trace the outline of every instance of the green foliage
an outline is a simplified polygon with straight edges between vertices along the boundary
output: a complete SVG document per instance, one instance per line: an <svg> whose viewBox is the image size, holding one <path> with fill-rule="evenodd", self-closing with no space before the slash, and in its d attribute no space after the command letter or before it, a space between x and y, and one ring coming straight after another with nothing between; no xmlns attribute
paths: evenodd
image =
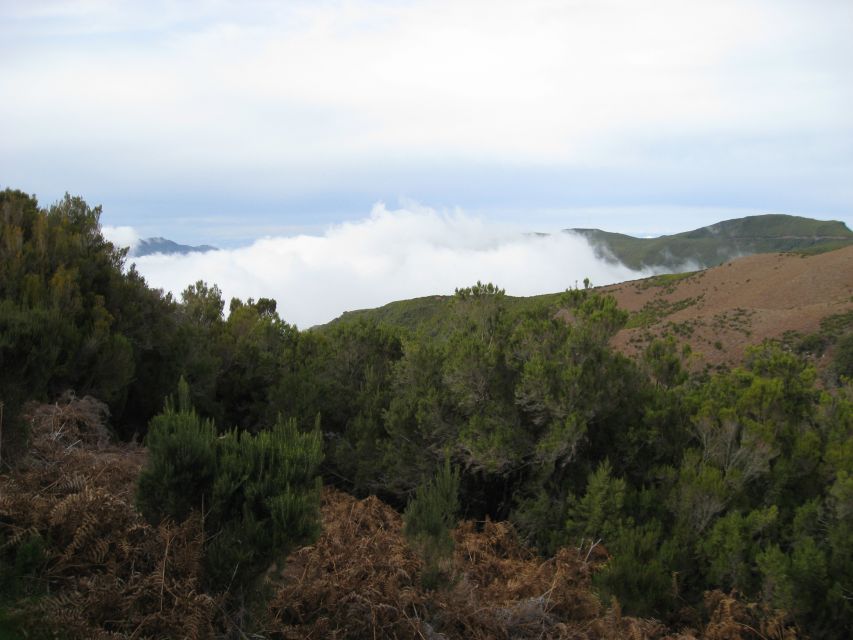
<svg viewBox="0 0 853 640"><path fill-rule="evenodd" d="M216 431L212 421L202 419L191 406L188 384L181 378L178 389L178 406L168 399L163 413L154 417L149 427L146 443L149 453L147 463L138 480L137 504L144 517L155 525L165 518L180 521L186 518L193 509L204 510L205 497L210 504L210 488L216 476Z"/></svg>
<svg viewBox="0 0 853 640"><path fill-rule="evenodd" d="M43 570L48 560L47 547L45 540L36 532L25 536L21 541L11 546L12 554L8 553L9 549L4 545L4 537L0 537L0 551L5 551L0 556L0 605L5 599L12 600L22 597L43 595L43 587L40 578Z"/></svg>
<svg viewBox="0 0 853 640"><path fill-rule="evenodd" d="M608 460L604 460L589 477L585 493L581 498L572 500L566 527L572 539L596 542L603 542L606 546L618 539L623 523L622 514L625 500L626 484L624 480L612 477L612 468Z"/></svg>
<svg viewBox="0 0 853 640"><path fill-rule="evenodd" d="M813 254L848 246L853 242L853 234L844 223L837 221L823 221L788 215L770 214L729 220L686 232L654 238L640 238L593 229L576 229L572 230L587 238L603 257L617 260L627 266L634 269L657 265L676 270L691 264L707 267L717 265L739 256L756 253L770 253L794 251Z"/></svg>
<svg viewBox="0 0 853 640"><path fill-rule="evenodd" d="M778 510L774 505L763 509L756 510L744 515L737 511L731 511L717 520L702 541L700 546L708 564L707 579L727 590L736 589L742 592L756 592L750 567L754 566L756 557L761 547L761 541L774 533L770 530L778 521Z"/></svg>
<svg viewBox="0 0 853 640"><path fill-rule="evenodd" d="M644 365L649 375L656 383L665 387L673 387L683 383L687 379L687 374L683 367L677 343L672 336L661 339L655 339L649 344L642 356Z"/></svg>
<svg viewBox="0 0 853 640"><path fill-rule="evenodd" d="M445 580L444 564L452 557L454 545L451 533L456 524L459 505L460 473L451 464L447 457L443 466L439 467L433 478L428 483L421 484L404 512L404 533L423 558L425 562L422 578L426 588L435 588Z"/></svg>
<svg viewBox="0 0 853 640"><path fill-rule="evenodd" d="M659 616L671 606L674 600L673 577L668 569L668 544L664 543L660 523L650 519L646 524L638 526L627 526L621 529L618 536L608 548L612 557L600 572L594 576L594 582L605 600L616 597L624 609L637 615Z"/></svg>
<svg viewBox="0 0 853 640"><path fill-rule="evenodd" d="M162 405L165 394L177 381L182 348L175 330L175 306L170 297L149 288L133 268L124 270L125 250L116 248L100 235L100 207L90 207L80 198L68 196L44 210L32 196L8 189L0 193L0 396L6 404L7 424L15 425L15 416L24 400L47 400L71 387L80 395L91 394L107 402L116 423L127 427L124 435L141 428Z"/></svg>
<svg viewBox="0 0 853 640"><path fill-rule="evenodd" d="M835 353L833 361L833 371L837 378L853 378L853 331L838 341L835 349Z"/></svg>
<svg viewBox="0 0 853 640"><path fill-rule="evenodd" d="M210 505L204 524L214 535L208 545L206 556L207 575L210 583L222 587L234 580L236 584L245 583L296 545L313 540L319 532L318 518L320 485L317 470L323 453L318 430L305 434L299 432L294 421L279 419L272 429L253 436L245 432L231 431L218 440L216 470L210 491Z"/></svg>
<svg viewBox="0 0 853 640"><path fill-rule="evenodd" d="M296 366L286 371L274 390L273 403L277 410L298 416L304 421L312 419L321 410L327 442L327 462L325 470L335 482L347 489L363 495L373 492L384 493L383 466L375 462L383 455L382 442L384 437L383 418L392 394L392 370L402 354L402 343L398 331L380 324L363 320L354 320L338 324L322 334L314 332L300 334L293 359Z"/></svg>
<svg viewBox="0 0 853 640"><path fill-rule="evenodd" d="M200 418L191 405L188 385L182 379L179 387L177 408L170 400L162 414L152 420L148 435L149 459L139 478L137 500L143 515L154 524L167 517L179 521L196 509L204 515L206 579L217 590L238 586L247 586L257 574L296 545L313 539L318 532L320 482L317 473L322 456L322 445L318 428L309 433L300 433L294 420L278 420L272 428L254 435L234 430L217 437L213 422Z"/></svg>

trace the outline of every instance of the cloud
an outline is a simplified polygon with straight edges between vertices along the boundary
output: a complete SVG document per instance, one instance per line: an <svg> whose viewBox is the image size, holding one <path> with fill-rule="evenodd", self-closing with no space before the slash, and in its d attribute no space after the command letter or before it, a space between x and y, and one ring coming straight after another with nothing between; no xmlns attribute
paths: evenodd
<svg viewBox="0 0 853 640"><path fill-rule="evenodd" d="M127 247L133 249L139 243L140 239L139 235L133 227L129 226L115 226L103 225L101 228L102 235L109 241L118 247Z"/></svg>
<svg viewBox="0 0 853 640"><path fill-rule="evenodd" d="M404 0L331 0L176 2L169 0L51 0L28 2L0 1L0 127L3 142L0 169L4 182L43 196L60 197L66 190L103 204L115 224L133 224L151 234L176 236L176 219L239 213L239 222L258 227L257 218L276 211L275 225L308 225L348 216L380 199L408 195L426 202L460 205L467 209L642 205L713 206L849 217L853 200L853 117L853 38L848 37L853 8L851 0L720 0L713 2L610 0Z"/></svg>
<svg viewBox="0 0 853 640"><path fill-rule="evenodd" d="M232 297L275 297L281 316L303 328L330 321L344 311L378 306L396 300L436 294L452 294L456 287L469 286L478 280L489 281L504 287L509 295L530 295L565 290L589 277L595 285L616 282L648 275L597 259L586 241L571 234L531 235L509 225L498 226L458 210L444 213L412 203L393 211L378 203L364 220L332 226L321 236L267 237L243 248L182 256L149 255L136 260L137 267L151 285L178 294L190 283L201 280L220 285L226 300Z"/></svg>
<svg viewBox="0 0 853 640"><path fill-rule="evenodd" d="M6 145L13 149L51 148L92 149L91 161L127 175L176 175L181 182L218 172L240 171L242 180L294 177L294 185L322 179L328 166L351 167L403 158L578 164L585 166L644 166L658 157L656 141L724 135L749 149L755 138L803 131L804 135L850 133L851 71L845 62L853 51L845 27L853 11L842 2L824 2L819 10L778 0L701 3L594 0L566 3L538 0L523 3L488 0L389 3L366 0L313 3L159 3L143 9L134 2L49 3L40 9L6 7L8 28L0 27L0 39L8 40L0 92L17 97L0 105L0 117L7 125ZM61 118L57 118L56 94L62 94ZM761 152L762 161L779 155Z"/></svg>

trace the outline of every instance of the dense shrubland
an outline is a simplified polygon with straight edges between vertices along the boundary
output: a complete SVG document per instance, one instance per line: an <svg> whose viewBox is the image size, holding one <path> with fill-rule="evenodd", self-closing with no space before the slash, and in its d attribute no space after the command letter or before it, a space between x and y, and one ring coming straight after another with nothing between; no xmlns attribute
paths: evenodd
<svg viewBox="0 0 853 640"><path fill-rule="evenodd" d="M482 586L492 577L464 563L463 544L511 526L514 550L523 572L553 562L548 579L574 584L563 609L528 602L544 637L619 637L590 621L638 616L720 639L725 620L755 637L790 637L792 625L814 638L841 638L853 624L853 389L849 377L849 326L837 338L837 361L822 381L803 354L779 344L757 345L739 369L692 377L681 366L682 350L673 338L653 342L636 361L610 350L609 340L629 319L613 300L587 287L512 306L498 287L480 284L457 290L441 333L411 332L358 318L303 332L281 319L273 300L224 301L217 286L196 282L177 300L149 288L118 250L99 235L98 210L71 196L44 210L29 195L7 190L0 195L0 400L4 405L0 506L0 589L8 612L60 607L53 592L77 580L74 597L106 597L105 579L138 585L138 606L159 614L139 618L139 635L160 636L179 597L196 598L203 616L192 629L252 627L281 637L355 627L358 614L390 616L386 633L417 638L425 621L449 637L495 637L514 633L508 624L488 631L459 602L475 575ZM78 438L48 455L40 451L47 432L24 403L53 401L68 388L104 401L114 442L143 437L148 451L132 470L138 486L129 493L127 474L116 480L115 508L103 520L108 549L93 548L61 505L109 491L108 479L77 468L68 488L49 479L61 456L96 456L98 444ZM398 585L400 593L380 591L358 604L345 591L374 589L343 570L330 533L357 535L342 519L365 503L327 491L323 538L289 560L323 583L296 582L282 556L318 535L319 473L326 483L361 499L374 494L407 516L370 508L397 537L383 540L397 567L370 555L377 539L364 547L364 568ZM169 601L154 577L171 552L159 540L176 540L183 563ZM73 554L88 549L87 563L112 558L107 568L82 581L73 575ZM506 621L536 589L513 597L501 586ZM585 629L554 630L571 615L587 621ZM31 495L56 497L27 513L23 505ZM630 632L665 635L637 622ZM457 517L468 522L450 536ZM145 551L130 547L145 537Z"/></svg>

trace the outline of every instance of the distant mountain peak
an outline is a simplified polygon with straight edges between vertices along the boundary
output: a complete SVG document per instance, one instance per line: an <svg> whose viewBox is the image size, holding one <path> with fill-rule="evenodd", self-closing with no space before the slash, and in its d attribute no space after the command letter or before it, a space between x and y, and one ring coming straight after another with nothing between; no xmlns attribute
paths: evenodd
<svg viewBox="0 0 853 640"><path fill-rule="evenodd" d="M163 254L167 255L176 254L182 255L199 252L218 251L218 248L210 245L193 246L180 244L163 237L150 237L141 240L130 252L130 257L141 257L156 254Z"/></svg>

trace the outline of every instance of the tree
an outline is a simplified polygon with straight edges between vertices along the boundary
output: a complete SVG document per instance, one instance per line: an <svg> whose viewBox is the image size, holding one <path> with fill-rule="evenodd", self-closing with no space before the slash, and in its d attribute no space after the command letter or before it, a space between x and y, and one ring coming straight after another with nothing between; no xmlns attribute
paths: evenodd
<svg viewBox="0 0 853 640"><path fill-rule="evenodd" d="M188 385L182 380L179 385L177 406L169 400L163 413L152 420L147 440L149 451L147 463L139 477L137 499L140 509L147 520L155 524L164 518L182 520L195 510L202 512L206 538L205 564L207 581L214 589L247 588L255 577L275 559L284 555L297 544L309 541L317 535L321 486L318 471L322 456L322 443L318 428L308 433L300 433L294 420L279 419L273 427L256 435L234 430L217 437L213 422L200 418L191 405Z"/></svg>
<svg viewBox="0 0 853 640"><path fill-rule="evenodd" d="M424 559L425 565L422 578L425 588L436 588L446 576L446 563L451 558L454 545L451 533L457 522L456 518L459 510L459 499L460 477L458 469L453 468L448 457L430 481L419 486L414 497L406 508L404 515L404 533Z"/></svg>

